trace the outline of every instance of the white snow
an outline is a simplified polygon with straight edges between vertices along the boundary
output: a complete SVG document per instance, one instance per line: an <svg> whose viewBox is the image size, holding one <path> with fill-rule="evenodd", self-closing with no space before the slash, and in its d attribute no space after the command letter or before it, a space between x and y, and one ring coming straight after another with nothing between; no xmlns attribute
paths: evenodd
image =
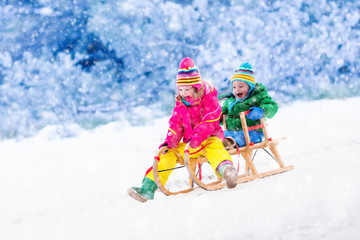
<svg viewBox="0 0 360 240"><path fill-rule="evenodd" d="M149 126L131 127L127 124L119 123L108 124L91 131L81 131L73 138L57 138L49 127L35 137L16 141L8 140L0 142L0 240L33 240L147 239L360 239L360 128L359 97L341 100L325 100L309 102L299 102L281 107L277 115L268 122L272 137L287 137L278 147L285 164L296 166L292 171L238 185L235 189L225 189L211 192L197 189L188 194L167 197L160 192L156 193L155 200L142 204L128 197L125 190L131 186L139 186L146 169L152 165L153 157L167 130L167 119L159 119ZM259 167L267 168L274 160L260 154L255 160ZM239 157L234 156L235 163ZM187 178L185 170L182 175Z"/></svg>
<svg viewBox="0 0 360 240"><path fill-rule="evenodd" d="M44 8L36 9L35 11L36 13L46 16L53 16L54 14L54 10L52 8L48 7L42 7Z"/></svg>

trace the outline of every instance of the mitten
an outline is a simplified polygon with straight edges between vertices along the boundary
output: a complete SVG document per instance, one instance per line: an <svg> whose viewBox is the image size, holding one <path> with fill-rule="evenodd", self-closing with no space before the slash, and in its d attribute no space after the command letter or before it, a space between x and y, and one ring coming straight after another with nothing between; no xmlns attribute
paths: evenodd
<svg viewBox="0 0 360 240"><path fill-rule="evenodd" d="M247 118L251 120L257 120L262 118L264 114L264 110L262 108L258 107L254 107L250 108L251 112L247 115Z"/></svg>
<svg viewBox="0 0 360 240"><path fill-rule="evenodd" d="M194 134L191 139L190 142L190 147L194 149L199 147L201 145L202 141L200 137L196 134Z"/></svg>

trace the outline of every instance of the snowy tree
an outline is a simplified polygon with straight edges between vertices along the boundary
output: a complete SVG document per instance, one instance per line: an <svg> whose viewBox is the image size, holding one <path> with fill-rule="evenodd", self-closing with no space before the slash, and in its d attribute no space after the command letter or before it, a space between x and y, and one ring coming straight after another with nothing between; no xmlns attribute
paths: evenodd
<svg viewBox="0 0 360 240"><path fill-rule="evenodd" d="M256 81L263 83L280 104L299 99L305 100L358 96L360 92L359 74L360 70L359 52L360 1L323 0L314 2L309 0L283 1L266 0L262 1L242 0L215 1L201 0L197 1L157 0L148 1L112 0L95 1L81 0L52 1L48 0L24 0L20 1L2 0L0 4L0 112L1 124L0 131L2 137L14 137L18 135L30 135L46 125L74 122L90 127L126 116L131 122L146 123L138 120L145 111L139 111L135 108L150 109L154 116L169 113L174 103L176 71L182 57L190 57L194 59L204 79L214 84L222 94L229 90L228 84L234 68L244 61L250 61L254 67Z"/></svg>

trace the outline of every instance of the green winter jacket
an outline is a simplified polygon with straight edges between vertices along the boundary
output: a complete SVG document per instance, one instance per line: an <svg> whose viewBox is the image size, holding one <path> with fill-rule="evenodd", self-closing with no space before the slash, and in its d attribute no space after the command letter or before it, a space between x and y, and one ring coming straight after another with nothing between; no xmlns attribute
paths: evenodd
<svg viewBox="0 0 360 240"><path fill-rule="evenodd" d="M252 107L261 107L264 111L264 118L271 118L277 113L278 109L278 104L271 98L266 89L262 84L256 82L255 88L249 97L242 102L236 104L231 111L229 109L230 103L236 101L235 96L231 95L222 105L222 112L226 117L227 130L232 131L238 131L242 130L242 126L239 113L248 110ZM261 120L250 120L246 118L247 125L252 126L259 125ZM225 95L223 95L218 98L220 98Z"/></svg>

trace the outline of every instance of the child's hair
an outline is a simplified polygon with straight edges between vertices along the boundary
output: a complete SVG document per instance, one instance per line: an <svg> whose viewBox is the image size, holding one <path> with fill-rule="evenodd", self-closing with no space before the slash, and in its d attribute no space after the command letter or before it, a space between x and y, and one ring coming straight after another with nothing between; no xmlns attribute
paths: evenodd
<svg viewBox="0 0 360 240"><path fill-rule="evenodd" d="M198 92L197 90L194 86L196 93L194 95L194 100L200 99L203 96L204 92L204 85L202 84L203 85L199 88ZM183 101L181 97L180 98L180 94L177 94L176 96L176 100L177 100L181 103L183 103Z"/></svg>

